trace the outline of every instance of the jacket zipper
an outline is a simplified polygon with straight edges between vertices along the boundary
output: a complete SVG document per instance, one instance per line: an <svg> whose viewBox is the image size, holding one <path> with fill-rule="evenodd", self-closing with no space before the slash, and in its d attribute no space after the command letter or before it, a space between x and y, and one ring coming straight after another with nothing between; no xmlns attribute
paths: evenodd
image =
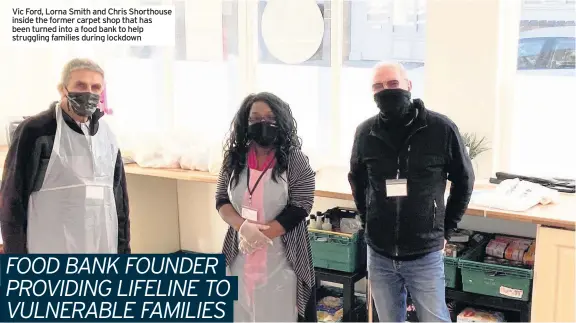
<svg viewBox="0 0 576 323"><path fill-rule="evenodd" d="M437 204L435 199L434 198L434 203L433 220L433 228L436 228L436 220L437 208Z"/></svg>
<svg viewBox="0 0 576 323"><path fill-rule="evenodd" d="M395 256L399 256L399 248L398 243L400 228L400 201L401 197L396 197L396 218L395 241ZM423 126L418 128L407 137L404 143L405 146L408 143L412 136L422 129L427 126ZM400 179L400 161L401 149L397 159L397 179ZM409 168L409 160L411 145L408 145L406 172L408 172Z"/></svg>
<svg viewBox="0 0 576 323"><path fill-rule="evenodd" d="M401 197L396 197L396 208L397 216L396 214L395 239L395 255L398 256L399 254L399 250L398 243L399 235L400 215L399 217L400 209L400 201ZM397 174L396 179L400 179L400 153L398 154L397 163Z"/></svg>
<svg viewBox="0 0 576 323"><path fill-rule="evenodd" d="M409 171L410 160L409 162L410 157L411 145L408 145L408 149L406 165L406 173L410 172Z"/></svg>

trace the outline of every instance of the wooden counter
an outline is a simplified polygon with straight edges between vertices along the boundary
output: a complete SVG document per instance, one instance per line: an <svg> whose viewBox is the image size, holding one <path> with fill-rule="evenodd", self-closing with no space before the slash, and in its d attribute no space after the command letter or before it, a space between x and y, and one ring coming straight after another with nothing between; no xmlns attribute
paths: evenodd
<svg viewBox="0 0 576 323"><path fill-rule="evenodd" d="M576 194L561 194L560 203L546 206L536 206L525 212L518 212L508 211L480 206L470 205L465 215L479 216L531 223L574 230L576 229ZM347 173L343 170L322 170L317 173L315 195L319 197L346 200L353 200L347 178ZM206 172L194 171L178 169L162 169L142 168L135 164L129 164L124 167L127 174L157 177L177 180L207 183L213 184L217 182L217 175ZM495 186L484 182L479 182L475 185L475 189L480 190L489 189ZM0 162L3 166L6 148L0 146Z"/></svg>
<svg viewBox="0 0 576 323"><path fill-rule="evenodd" d="M531 223L576 230L576 195L572 194L561 194L560 203L543 206L536 206L525 212L515 212L473 205L469 205L466 215L479 216ZM320 170L317 175L315 195L319 197L346 200L353 200L345 172L341 171L326 171ZM205 172L165 169L147 169L134 165L126 165L126 173L131 174L160 177L180 180L201 182L208 183L216 183L218 176ZM479 190L490 189L494 187L494 185L482 182L475 184L475 189Z"/></svg>

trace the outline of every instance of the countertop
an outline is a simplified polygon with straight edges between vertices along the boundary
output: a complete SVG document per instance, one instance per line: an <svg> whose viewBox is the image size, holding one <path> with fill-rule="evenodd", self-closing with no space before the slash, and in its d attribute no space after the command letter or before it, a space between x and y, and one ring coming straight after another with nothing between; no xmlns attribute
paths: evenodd
<svg viewBox="0 0 576 323"><path fill-rule="evenodd" d="M559 203L542 206L536 206L525 212L515 212L474 205L469 205L466 215L479 216L531 223L576 230L576 195L561 193ZM345 200L352 200L352 197L345 170L331 169L318 171L316 178L316 196L321 197ZM127 174L164 178L213 184L217 182L217 175L206 172L177 169L161 169L143 168L135 164L129 164L124 167ZM475 186L475 190L483 190L490 189L495 186L486 182L478 181ZM0 163L3 167L7 147L0 147Z"/></svg>

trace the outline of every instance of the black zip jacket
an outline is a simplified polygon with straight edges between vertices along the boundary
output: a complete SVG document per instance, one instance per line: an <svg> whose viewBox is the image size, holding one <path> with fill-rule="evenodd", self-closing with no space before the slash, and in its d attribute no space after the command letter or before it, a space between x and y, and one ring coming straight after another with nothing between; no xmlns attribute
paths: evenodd
<svg viewBox="0 0 576 323"><path fill-rule="evenodd" d="M408 257L438 251L443 248L444 239L458 224L467 208L472 192L475 178L472 165L457 126L446 116L427 110L421 100L415 99L412 106L419 111L403 144L396 149L379 116L372 117L357 127L351 158L351 166L349 177L353 196L362 221L366 230L366 242L375 251L387 257ZM386 179L407 179L408 196L404 197L386 197ZM444 196L448 179L452 184L446 206Z"/></svg>
<svg viewBox="0 0 576 323"><path fill-rule="evenodd" d="M31 193L39 190L42 185L52 151L56 130L55 107L57 103L52 103L49 109L42 112L23 121L16 129L4 165L1 189L0 206L0 224L4 247L4 252L8 254L27 254L27 215L28 201ZM118 253L122 254L131 253L130 239L129 203L124 168L120 152L118 152L115 168L113 188L118 219ZM103 115L98 109L91 119L90 128L91 135L96 134L99 126L98 119ZM63 113L65 124L78 133L83 134L78 124L67 114Z"/></svg>

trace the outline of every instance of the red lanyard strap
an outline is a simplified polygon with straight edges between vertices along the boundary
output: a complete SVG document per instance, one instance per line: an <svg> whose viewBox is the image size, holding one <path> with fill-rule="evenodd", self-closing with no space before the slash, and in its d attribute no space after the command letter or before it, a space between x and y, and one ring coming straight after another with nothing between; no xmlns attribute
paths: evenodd
<svg viewBox="0 0 576 323"><path fill-rule="evenodd" d="M253 194L264 175L270 167L274 159L272 158L264 169L261 173L259 177L254 185L252 189L250 189L250 167L247 167L247 187L250 199L251 200Z"/></svg>

